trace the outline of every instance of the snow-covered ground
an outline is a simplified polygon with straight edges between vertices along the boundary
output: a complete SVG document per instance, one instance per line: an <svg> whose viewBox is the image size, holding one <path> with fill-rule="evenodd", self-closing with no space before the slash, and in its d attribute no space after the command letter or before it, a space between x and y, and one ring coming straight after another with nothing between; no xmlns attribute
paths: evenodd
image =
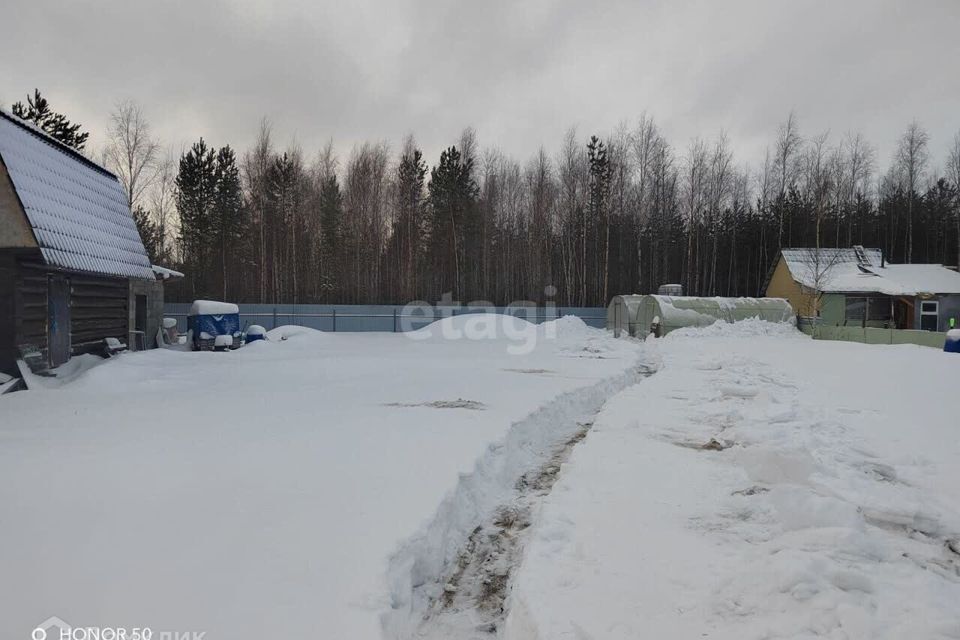
<svg viewBox="0 0 960 640"><path fill-rule="evenodd" d="M505 637L513 639L730 638L960 638L960 357L928 348L813 341L787 327L750 322L679 331L647 344L650 357L660 362L657 374L615 396L601 412L588 436L576 449L536 518L523 563L516 576Z"/></svg>
<svg viewBox="0 0 960 640"><path fill-rule="evenodd" d="M18 640L51 615L78 627L150 627L155 631L206 631L205 640L285 638L379 639L385 625L400 630L413 618L443 571L442 565L529 465L537 465L570 430L564 419L594 407L628 383L641 349L569 318L536 329L520 320L506 327L467 315L435 325L433 335L321 333L296 327L271 331L272 343L258 342L231 353L156 351L125 354L108 361L74 359L61 380L33 380L35 390L0 397L0 638ZM474 339L449 339L462 332Z"/></svg>
<svg viewBox="0 0 960 640"><path fill-rule="evenodd" d="M463 315L416 334L327 334L290 326L270 332L271 339L227 354L160 351L126 354L112 360L74 359L59 380L32 380L35 390L0 397L0 638L27 638L35 625L53 614L76 625L206 632L203 640L283 638L576 640L634 638L960 638L960 404L956 392L960 357L926 348L812 341L789 326L752 321L678 332L641 345L567 319L540 327Z"/></svg>

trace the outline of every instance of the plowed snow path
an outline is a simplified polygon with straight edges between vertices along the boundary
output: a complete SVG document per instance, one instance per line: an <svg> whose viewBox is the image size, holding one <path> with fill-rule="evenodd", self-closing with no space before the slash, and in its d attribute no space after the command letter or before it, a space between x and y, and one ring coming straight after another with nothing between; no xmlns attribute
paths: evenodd
<svg viewBox="0 0 960 640"><path fill-rule="evenodd" d="M404 546L391 563L391 576L394 587L394 609L384 617L384 634L390 638L417 638L441 640L467 640L496 638L506 617L513 570L520 565L528 529L543 498L549 494L573 448L586 436L597 413L609 398L655 372L652 364L644 363L616 377L565 394L513 426L505 441L490 448L473 473L463 476L455 492L444 501L427 530Z"/></svg>

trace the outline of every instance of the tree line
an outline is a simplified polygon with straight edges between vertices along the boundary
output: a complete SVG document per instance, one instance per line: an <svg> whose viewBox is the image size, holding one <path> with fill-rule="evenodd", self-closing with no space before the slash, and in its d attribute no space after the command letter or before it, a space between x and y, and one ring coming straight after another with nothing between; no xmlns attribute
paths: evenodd
<svg viewBox="0 0 960 640"><path fill-rule="evenodd" d="M552 301L565 306L602 306L615 294L652 292L664 283L680 283L688 295L761 295L765 278L780 247L826 247L860 245L882 248L888 261L960 264L960 133L955 137L942 169L933 167L928 133L915 121L898 137L897 152L882 172L873 146L861 135L803 134L793 113L779 126L760 165L752 169L736 160L726 134L691 140L684 148L675 148L648 114L604 136L579 137L573 128L564 135L558 153L551 155L542 148L522 164L493 148L481 148L474 130L467 128L430 166L412 136L394 152L386 142L362 143L341 159L331 143L309 157L299 147L277 148L268 122L262 122L254 146L239 155L227 144L217 149L201 138L178 158L164 154L138 106L125 101L114 112L101 160L120 177L152 260L185 272L186 277L166 289L169 301L211 297L240 302L401 304L418 299L435 301L448 293L454 300L505 303L517 300Z"/></svg>

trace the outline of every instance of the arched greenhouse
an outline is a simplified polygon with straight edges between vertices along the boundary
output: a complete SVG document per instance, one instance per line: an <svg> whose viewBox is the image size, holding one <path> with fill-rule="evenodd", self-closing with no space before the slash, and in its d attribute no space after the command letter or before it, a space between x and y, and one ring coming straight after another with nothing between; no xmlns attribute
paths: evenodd
<svg viewBox="0 0 960 640"><path fill-rule="evenodd" d="M755 318L772 322L794 322L795 316L794 311L788 301L778 298L760 298L680 297L656 295L625 295L614 297L608 307L607 327L619 336L624 333L636 337L645 337L651 333L662 336L678 328L707 326L719 321L731 323L740 320Z"/></svg>

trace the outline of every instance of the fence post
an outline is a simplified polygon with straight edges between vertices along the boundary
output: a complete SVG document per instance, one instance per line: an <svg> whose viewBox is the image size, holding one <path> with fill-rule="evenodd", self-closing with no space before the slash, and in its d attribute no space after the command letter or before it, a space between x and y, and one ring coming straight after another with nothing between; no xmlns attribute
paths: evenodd
<svg viewBox="0 0 960 640"><path fill-rule="evenodd" d="M393 332L395 332L396 333L398 329L397 324L397 311L395 307L393 309Z"/></svg>
<svg viewBox="0 0 960 640"><path fill-rule="evenodd" d="M334 307L332 310L332 328L333 332L336 332L336 310Z"/></svg>

